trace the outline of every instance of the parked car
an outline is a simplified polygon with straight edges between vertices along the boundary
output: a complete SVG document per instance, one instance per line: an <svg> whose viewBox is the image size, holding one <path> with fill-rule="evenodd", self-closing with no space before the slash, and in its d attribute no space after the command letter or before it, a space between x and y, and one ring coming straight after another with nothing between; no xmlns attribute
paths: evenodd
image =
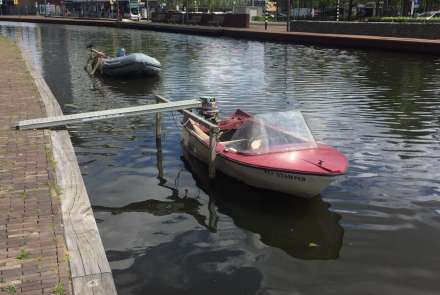
<svg viewBox="0 0 440 295"><path fill-rule="evenodd" d="M273 18L274 18L274 14L273 14L269 12L264 12L263 15L264 17Z"/></svg>

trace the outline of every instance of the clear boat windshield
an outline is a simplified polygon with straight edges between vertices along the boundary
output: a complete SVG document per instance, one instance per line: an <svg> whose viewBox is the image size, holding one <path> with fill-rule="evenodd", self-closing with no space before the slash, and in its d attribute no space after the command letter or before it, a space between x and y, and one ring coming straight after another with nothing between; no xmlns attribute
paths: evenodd
<svg viewBox="0 0 440 295"><path fill-rule="evenodd" d="M223 143L226 147L242 153L255 154L261 154L275 152L294 150L308 149L317 147L316 143L300 111L288 111L286 112L278 112L255 115L247 120L237 129L229 140Z"/></svg>

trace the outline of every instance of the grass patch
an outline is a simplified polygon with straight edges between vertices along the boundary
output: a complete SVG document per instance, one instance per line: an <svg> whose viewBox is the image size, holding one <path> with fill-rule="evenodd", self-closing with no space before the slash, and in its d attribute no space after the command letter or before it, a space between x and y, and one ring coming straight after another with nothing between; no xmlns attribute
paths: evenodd
<svg viewBox="0 0 440 295"><path fill-rule="evenodd" d="M259 21L261 22L265 21L265 16L253 16L252 19L252 21ZM270 22L275 21L275 18L274 17L268 16L267 19Z"/></svg>
<svg viewBox="0 0 440 295"><path fill-rule="evenodd" d="M62 194L62 189L56 182L52 181L50 182L49 183L49 188L52 195L58 197Z"/></svg>
<svg viewBox="0 0 440 295"><path fill-rule="evenodd" d="M24 249L21 249L19 254L16 258L20 260L23 260L29 257L29 252Z"/></svg>
<svg viewBox="0 0 440 295"><path fill-rule="evenodd" d="M60 295L64 295L65 293L65 291L63 283L59 282L55 287L53 293L53 294Z"/></svg>
<svg viewBox="0 0 440 295"><path fill-rule="evenodd" d="M44 151L51 167L53 171L55 171L57 162L54 159L51 147L47 145L44 146Z"/></svg>
<svg viewBox="0 0 440 295"><path fill-rule="evenodd" d="M15 285L10 285L6 287L1 290L9 294L13 294L17 292L17 289Z"/></svg>
<svg viewBox="0 0 440 295"><path fill-rule="evenodd" d="M66 262L69 262L69 254L66 248L65 251L63 258L65 263Z"/></svg>
<svg viewBox="0 0 440 295"><path fill-rule="evenodd" d="M55 231L56 228L54 223L49 223L48 228L49 226L49 228L52 232L56 232Z"/></svg>

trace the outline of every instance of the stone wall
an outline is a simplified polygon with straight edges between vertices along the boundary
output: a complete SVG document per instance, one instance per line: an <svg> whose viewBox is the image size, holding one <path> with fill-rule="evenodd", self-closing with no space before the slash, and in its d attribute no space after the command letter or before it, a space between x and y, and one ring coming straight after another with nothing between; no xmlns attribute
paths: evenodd
<svg viewBox="0 0 440 295"><path fill-rule="evenodd" d="M396 37L417 38L440 39L440 23L398 23L366 22L348 22L342 21L338 22L332 21L291 21L291 32L306 32L319 33L338 34L361 35L385 36Z"/></svg>

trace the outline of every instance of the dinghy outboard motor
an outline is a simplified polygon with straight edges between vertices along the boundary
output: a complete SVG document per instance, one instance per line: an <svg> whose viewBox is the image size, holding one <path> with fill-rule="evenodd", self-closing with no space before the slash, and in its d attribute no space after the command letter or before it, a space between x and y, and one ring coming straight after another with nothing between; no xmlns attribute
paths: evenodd
<svg viewBox="0 0 440 295"><path fill-rule="evenodd" d="M218 123L218 108L217 106L215 97L209 97L205 96L203 97L199 97L202 102L202 109L200 110L200 114L205 118L210 121L214 123Z"/></svg>
<svg viewBox="0 0 440 295"><path fill-rule="evenodd" d="M116 56L119 57L125 56L126 54L125 48L118 48L117 51Z"/></svg>

